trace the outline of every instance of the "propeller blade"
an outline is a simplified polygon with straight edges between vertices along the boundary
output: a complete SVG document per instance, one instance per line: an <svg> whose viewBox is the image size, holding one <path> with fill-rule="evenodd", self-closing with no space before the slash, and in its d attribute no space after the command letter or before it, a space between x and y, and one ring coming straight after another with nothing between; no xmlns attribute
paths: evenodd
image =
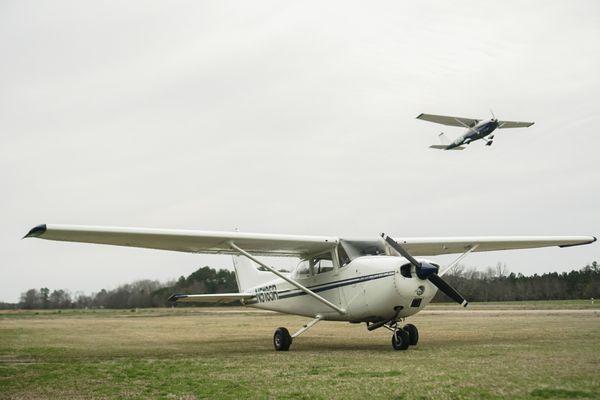
<svg viewBox="0 0 600 400"><path fill-rule="evenodd" d="M403 247L390 237L382 233L381 235L388 244L401 255L408 260L411 264L417 268L421 268L421 264L408 253Z"/></svg>
<svg viewBox="0 0 600 400"><path fill-rule="evenodd" d="M494 114L492 109L490 107L490 112L492 116L493 119L497 119L496 118Z"/></svg>
<svg viewBox="0 0 600 400"><path fill-rule="evenodd" d="M449 297L456 301L458 303L462 305L460 306L466 307L468 304L467 300L457 291L446 282L438 275L433 273L428 276L428 278L431 282Z"/></svg>
<svg viewBox="0 0 600 400"><path fill-rule="evenodd" d="M414 258L398 243L390 237L382 233L381 235L385 242L411 263L415 267L417 274L421 279L426 278L448 296L464 307L468 305L467 300L456 290L452 287L433 271L438 271L437 267L433 267L426 263L425 265L430 268L422 268L422 264Z"/></svg>

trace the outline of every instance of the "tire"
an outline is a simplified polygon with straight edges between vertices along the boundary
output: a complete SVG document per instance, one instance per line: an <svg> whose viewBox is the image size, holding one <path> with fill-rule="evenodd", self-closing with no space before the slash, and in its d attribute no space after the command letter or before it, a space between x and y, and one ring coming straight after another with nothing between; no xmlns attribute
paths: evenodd
<svg viewBox="0 0 600 400"><path fill-rule="evenodd" d="M406 350L409 346L409 335L405 330L401 329L397 329L392 336L392 345L395 351L396 350Z"/></svg>
<svg viewBox="0 0 600 400"><path fill-rule="evenodd" d="M274 346L276 351L288 351L290 346L292 342L292 338L288 330L284 327L280 327L275 331L273 339Z"/></svg>
<svg viewBox="0 0 600 400"><path fill-rule="evenodd" d="M419 339L419 335L417 327L412 324L408 324L403 327L403 329L408 333L409 339L409 344L413 346L417 344Z"/></svg>

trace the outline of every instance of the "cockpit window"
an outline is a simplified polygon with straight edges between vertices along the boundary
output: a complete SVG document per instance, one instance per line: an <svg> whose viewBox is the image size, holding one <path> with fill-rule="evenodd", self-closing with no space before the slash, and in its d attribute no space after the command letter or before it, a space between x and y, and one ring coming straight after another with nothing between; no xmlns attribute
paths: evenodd
<svg viewBox="0 0 600 400"><path fill-rule="evenodd" d="M305 276L305 277L310 275L310 268L309 261L307 260L301 260L298 264L295 270L295 275L298 276Z"/></svg>
<svg viewBox="0 0 600 400"><path fill-rule="evenodd" d="M328 251L306 260L301 260L294 271L294 275L300 277L306 277L331 271L333 271L334 267L332 256L332 252Z"/></svg>
<svg viewBox="0 0 600 400"><path fill-rule="evenodd" d="M321 259L317 261L316 262L314 267L315 269L315 273L318 274L331 271L333 270L333 264L332 260L328 259Z"/></svg>
<svg viewBox="0 0 600 400"><path fill-rule="evenodd" d="M338 256L340 264L340 267L344 267L350 263L350 258L342 246L338 246L337 251L338 249Z"/></svg>

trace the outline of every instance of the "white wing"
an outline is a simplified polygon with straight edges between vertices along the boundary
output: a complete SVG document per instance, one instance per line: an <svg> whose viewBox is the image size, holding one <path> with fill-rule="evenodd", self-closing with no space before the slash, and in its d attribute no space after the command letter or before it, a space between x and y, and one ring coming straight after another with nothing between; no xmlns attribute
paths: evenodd
<svg viewBox="0 0 600 400"><path fill-rule="evenodd" d="M476 125L480 120L468 118L461 117L445 116L442 115L426 114L423 113L415 118L427 121L445 125L463 127L472 127Z"/></svg>
<svg viewBox="0 0 600 400"><path fill-rule="evenodd" d="M25 237L38 237L44 239L60 241L91 243L168 250L195 253L220 254L240 254L229 246L229 242L233 242L238 246L255 255L282 256L290 256L299 257L328 250L336 246L338 239L334 237L247 233L235 232L226 232L132 228L85 226L51 225L39 225L32 229Z"/></svg>
<svg viewBox="0 0 600 400"><path fill-rule="evenodd" d="M499 129L512 128L517 128L533 126L534 122L528 122L508 121L498 121L498 127Z"/></svg>
<svg viewBox="0 0 600 400"><path fill-rule="evenodd" d="M588 244L595 242L596 238L592 236L501 236L497 237L449 237L427 238L395 238L397 242L403 245L410 254L416 256L426 256L457 253L462 253L476 245L479 245L474 252L536 248L557 246L560 247L567 247Z"/></svg>
<svg viewBox="0 0 600 400"><path fill-rule="evenodd" d="M220 254L239 254L228 244L231 242L253 255L302 257L310 254L314 254L334 248L341 241L351 243L360 252L362 248L373 248L382 245L378 239L368 240L340 239L336 237L246 233L234 232L221 232L132 228L100 227L56 225L39 225L32 229L25 237L35 237L51 240L116 245L197 253ZM421 238L396 238L413 256L420 256L461 253L478 244L477 252L486 251L534 248L555 246L564 247L593 243L597 239L592 236L505 236L503 237L455 237Z"/></svg>

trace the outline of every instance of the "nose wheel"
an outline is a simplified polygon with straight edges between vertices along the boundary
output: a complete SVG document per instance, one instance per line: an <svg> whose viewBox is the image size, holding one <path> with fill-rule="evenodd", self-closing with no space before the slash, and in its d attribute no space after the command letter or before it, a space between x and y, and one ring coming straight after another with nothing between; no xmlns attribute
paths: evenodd
<svg viewBox="0 0 600 400"><path fill-rule="evenodd" d="M392 347L396 350L407 350L410 344L409 341L409 336L407 332L403 329L401 328L397 328L394 332L392 336Z"/></svg>
<svg viewBox="0 0 600 400"><path fill-rule="evenodd" d="M393 330L392 341L392 347L396 350L406 350L409 346L417 344L419 339L418 329L412 324L407 324L403 327L397 327Z"/></svg>

